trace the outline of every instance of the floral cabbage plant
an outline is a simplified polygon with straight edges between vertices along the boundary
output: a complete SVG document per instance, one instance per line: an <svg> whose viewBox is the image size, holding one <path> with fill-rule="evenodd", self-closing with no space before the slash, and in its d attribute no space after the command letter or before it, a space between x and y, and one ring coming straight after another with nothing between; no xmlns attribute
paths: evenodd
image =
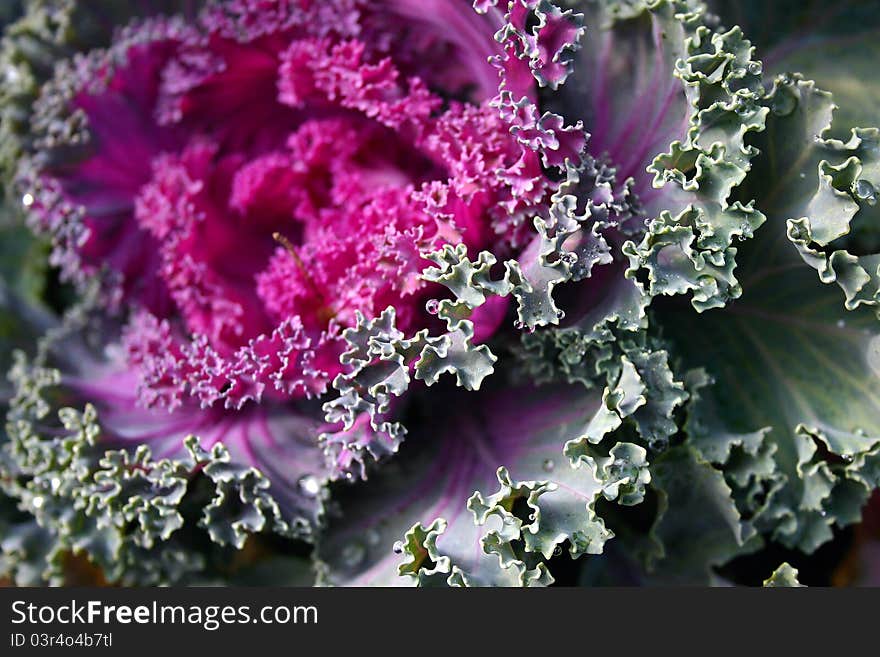
<svg viewBox="0 0 880 657"><path fill-rule="evenodd" d="M0 569L18 584L96 582L138 584L247 583L488 586L761 583L796 586L798 572L783 560L807 564L850 535L880 477L880 142L873 82L875 11L827 3L701 3L688 0L242 0L190 1L33 0L11 5L3 43L0 164L4 177L2 281L5 432L0 439Z"/></svg>

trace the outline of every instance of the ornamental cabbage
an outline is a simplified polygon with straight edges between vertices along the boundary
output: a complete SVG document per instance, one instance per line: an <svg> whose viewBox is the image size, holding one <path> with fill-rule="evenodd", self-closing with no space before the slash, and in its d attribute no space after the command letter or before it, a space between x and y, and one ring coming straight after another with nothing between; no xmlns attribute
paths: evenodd
<svg viewBox="0 0 880 657"><path fill-rule="evenodd" d="M762 3L702 3L692 0L240 0L140 2L29 0L4 31L0 120L3 193L0 365L10 371L0 449L0 570L19 584L101 582L133 585L271 583L347 586L526 586L555 584L795 584L842 582L842 568L816 566L820 549L849 547L863 507L880 482L880 139L869 65L873 10L790 4L769 15Z"/></svg>

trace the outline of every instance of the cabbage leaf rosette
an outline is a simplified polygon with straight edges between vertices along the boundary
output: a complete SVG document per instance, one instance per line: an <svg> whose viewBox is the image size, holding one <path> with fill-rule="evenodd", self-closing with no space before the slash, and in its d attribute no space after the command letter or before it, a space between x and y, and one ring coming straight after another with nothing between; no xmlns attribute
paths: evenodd
<svg viewBox="0 0 880 657"><path fill-rule="evenodd" d="M139 2L32 0L6 32L0 57L8 83L0 100L0 171L6 172L3 267L3 367L12 368L1 398L8 418L0 442L0 569L20 584L96 581L135 584L277 583L346 586L531 586L558 583L737 583L743 559L785 554L750 582L792 586L809 574L792 555L810 555L854 523L880 479L880 131L871 127L870 85L845 84L816 48L837 48L844 68L854 39L870 43L872 13L823 12L801 4L766 28L761 3L701 3L689 0L241 0ZM855 107L839 112L823 80Z"/></svg>

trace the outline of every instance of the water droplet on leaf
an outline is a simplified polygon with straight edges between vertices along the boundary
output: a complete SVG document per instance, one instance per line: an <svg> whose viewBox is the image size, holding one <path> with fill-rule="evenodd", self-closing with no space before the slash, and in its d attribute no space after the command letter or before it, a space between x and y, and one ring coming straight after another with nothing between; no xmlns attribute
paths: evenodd
<svg viewBox="0 0 880 657"><path fill-rule="evenodd" d="M426 304L425 308L429 314L436 315L439 311L439 301L435 299L430 299Z"/></svg>
<svg viewBox="0 0 880 657"><path fill-rule="evenodd" d="M5 71L5 75L6 81L10 84L14 84L20 80L21 76L19 70L14 66L11 65L6 67Z"/></svg>
<svg viewBox="0 0 880 657"><path fill-rule="evenodd" d="M351 568L358 566L363 560L366 555L366 551L363 546L358 543L351 543L342 550L341 556L346 565Z"/></svg>
<svg viewBox="0 0 880 657"><path fill-rule="evenodd" d="M876 204L876 189L870 181L863 179L859 179L854 186L854 192L856 197L872 206Z"/></svg>
<svg viewBox="0 0 880 657"><path fill-rule="evenodd" d="M321 486L320 483L316 477L312 475L305 475L298 480L298 487L301 493L308 497L315 497L320 491Z"/></svg>
<svg viewBox="0 0 880 657"><path fill-rule="evenodd" d="M876 374L880 375L880 336L875 336L869 341L867 348L867 358L868 364Z"/></svg>
<svg viewBox="0 0 880 657"><path fill-rule="evenodd" d="M781 89L780 88L774 96L771 107L771 111L778 116L786 116L790 114L795 110L797 103L796 99L789 93Z"/></svg>
<svg viewBox="0 0 880 657"><path fill-rule="evenodd" d="M402 554L404 550L404 546L402 542L401 541L397 541L393 544L392 549L392 551L396 554Z"/></svg>
<svg viewBox="0 0 880 657"><path fill-rule="evenodd" d="M22 205L25 207L30 207L34 203L34 199L33 195L29 193L25 193L22 197Z"/></svg>

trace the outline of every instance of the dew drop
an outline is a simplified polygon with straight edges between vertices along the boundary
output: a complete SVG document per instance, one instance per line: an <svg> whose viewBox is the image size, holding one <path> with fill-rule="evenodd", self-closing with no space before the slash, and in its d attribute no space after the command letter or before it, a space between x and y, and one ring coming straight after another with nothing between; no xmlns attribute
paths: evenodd
<svg viewBox="0 0 880 657"><path fill-rule="evenodd" d="M880 375L880 336L875 336L869 341L867 348L867 361L869 366L876 374Z"/></svg>
<svg viewBox="0 0 880 657"><path fill-rule="evenodd" d="M25 207L29 207L33 204L35 199L33 195L29 193L25 193L22 197L21 203Z"/></svg>
<svg viewBox="0 0 880 657"><path fill-rule="evenodd" d="M320 483L316 477L312 475L305 475L298 480L298 487L301 493L308 497L316 497L320 491Z"/></svg>
<svg viewBox="0 0 880 657"><path fill-rule="evenodd" d="M759 75L762 71L762 66L761 62L752 61L748 64L747 68L749 73L755 75Z"/></svg>
<svg viewBox="0 0 880 657"><path fill-rule="evenodd" d="M35 496L32 500L32 504L35 509L39 509L43 506L44 502L44 498L41 496Z"/></svg>
<svg viewBox="0 0 880 657"><path fill-rule="evenodd" d="M560 556L563 551L562 546L558 545L554 548L553 553L554 556Z"/></svg>
<svg viewBox="0 0 880 657"><path fill-rule="evenodd" d="M542 462L542 469L546 472L552 472L555 467L555 463L552 459L548 458Z"/></svg>
<svg viewBox="0 0 880 657"><path fill-rule="evenodd" d="M19 70L14 66L6 66L5 75L6 81L10 84L15 84L20 80L21 76Z"/></svg>
<svg viewBox="0 0 880 657"><path fill-rule="evenodd" d="M525 326L524 322L520 320L516 320L514 323L514 327L518 330L523 330Z"/></svg>
<svg viewBox="0 0 880 657"><path fill-rule="evenodd" d="M352 568L358 566L363 560L366 554L366 551L363 546L358 543L351 543L342 550L341 557L347 566Z"/></svg>
<svg viewBox="0 0 880 657"><path fill-rule="evenodd" d="M566 314L563 310L558 310L556 313L557 320L562 320L565 318Z"/></svg>
<svg viewBox="0 0 880 657"><path fill-rule="evenodd" d="M393 544L392 549L393 553L398 554L402 554L404 550L404 546L402 542L401 541L397 541Z"/></svg>
<svg viewBox="0 0 880 657"><path fill-rule="evenodd" d="M789 93L780 89L775 95L771 107L771 111L778 116L786 116L791 114L795 109L797 102L795 98Z"/></svg>
<svg viewBox="0 0 880 657"><path fill-rule="evenodd" d="M436 315L439 311L439 301L436 299L431 299L427 301L425 308L429 314Z"/></svg>
<svg viewBox="0 0 880 657"><path fill-rule="evenodd" d="M870 181L863 179L859 179L854 186L854 192L857 198L871 205L875 205L877 200L876 195L876 189Z"/></svg>

